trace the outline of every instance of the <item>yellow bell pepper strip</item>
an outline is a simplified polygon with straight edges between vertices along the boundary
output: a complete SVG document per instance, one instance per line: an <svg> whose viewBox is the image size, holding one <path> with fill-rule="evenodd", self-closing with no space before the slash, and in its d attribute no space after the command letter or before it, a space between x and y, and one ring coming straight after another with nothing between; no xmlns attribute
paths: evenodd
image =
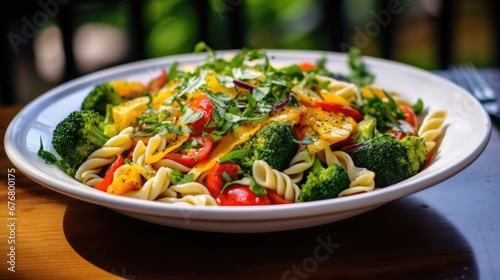
<svg viewBox="0 0 500 280"><path fill-rule="evenodd" d="M380 88L376 86L366 86L361 89L361 93L363 97L369 98L373 98L375 96L381 99L385 99L386 97L386 96L383 90Z"/></svg>
<svg viewBox="0 0 500 280"><path fill-rule="evenodd" d="M172 143L162 151L150 156L145 159L145 163L150 164L158 161L165 157L167 154L178 148L189 138L190 134L191 133L184 133L176 136L176 137Z"/></svg>
<svg viewBox="0 0 500 280"><path fill-rule="evenodd" d="M228 94L233 98L234 98L238 95L238 91L235 87L231 88L226 87L222 85L214 74L208 74L205 79L207 84L211 90L211 91L215 93L218 92L223 92Z"/></svg>
<svg viewBox="0 0 500 280"><path fill-rule="evenodd" d="M125 102L116 106L112 108L113 119L118 131L120 131L127 127L132 126L136 126L137 122L137 117L142 115L146 111L148 107L149 99L147 96L143 96Z"/></svg>
<svg viewBox="0 0 500 280"><path fill-rule="evenodd" d="M356 120L341 113L329 112L324 110L320 107L309 107L303 106L304 113L301 119L299 133L302 138L308 136L315 142L307 145L308 151L313 154L325 149L326 147L348 138L357 125Z"/></svg>
<svg viewBox="0 0 500 280"><path fill-rule="evenodd" d="M147 89L142 83L134 81L118 80L110 82L110 85L114 87L118 93L118 94L122 100L130 100L139 97L143 96L143 92L147 91Z"/></svg>
<svg viewBox="0 0 500 280"><path fill-rule="evenodd" d="M138 190L142 187L143 183L143 176L148 174L144 174L144 168L134 165L123 165L115 171L112 183L109 186L106 193L110 193L118 195L122 195L130 191L134 190Z"/></svg>

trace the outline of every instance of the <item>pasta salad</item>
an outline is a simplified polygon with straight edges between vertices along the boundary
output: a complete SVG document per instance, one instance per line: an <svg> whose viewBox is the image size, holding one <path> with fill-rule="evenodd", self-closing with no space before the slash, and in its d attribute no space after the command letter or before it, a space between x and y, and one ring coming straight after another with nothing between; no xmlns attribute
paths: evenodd
<svg viewBox="0 0 500 280"><path fill-rule="evenodd" d="M275 65L264 49L243 49L231 57L218 57L216 52L203 43L199 43L194 51L206 53L206 57L199 65L181 65L175 63L147 82L116 80L96 85L86 96L79 109L70 114L55 127L51 143L56 154L44 149L41 140L38 154L49 164L55 164L84 185L110 194L160 202L218 206L300 203L359 194L390 186L417 174L432 160L442 133L447 111L426 112L423 100L411 104L402 96L376 85L374 75L365 68L359 49L352 48L348 55L349 73L335 73L326 69L326 58L287 65Z"/></svg>

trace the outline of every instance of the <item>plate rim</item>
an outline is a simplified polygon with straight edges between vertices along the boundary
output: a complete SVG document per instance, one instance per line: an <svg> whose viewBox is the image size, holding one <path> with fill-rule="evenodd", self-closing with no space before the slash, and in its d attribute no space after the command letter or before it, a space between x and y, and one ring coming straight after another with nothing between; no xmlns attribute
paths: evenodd
<svg viewBox="0 0 500 280"><path fill-rule="evenodd" d="M7 156L18 170L33 180L52 190L82 201L103 206L108 208L161 217L179 218L179 211L194 211L198 214L195 218L206 220L230 221L236 218L241 221L268 220L289 217L291 212L298 218L320 213L326 214L325 208L332 203L342 211L347 211L368 205L383 201L388 202L425 189L443 181L457 174L475 161L485 149L491 136L491 121L487 113L477 100L470 98L481 111L484 132L470 152L465 158L442 171L439 177L418 178L411 181L406 180L382 189L378 189L371 192L343 198L337 201L333 199L296 204L260 206L242 206L218 207L183 205L175 205L106 194L90 188L79 190L68 189L64 186L52 186L51 178L47 178L46 174L38 169L26 169L23 165L28 161L17 148L13 140L15 127L25 115L71 88L84 84L111 76L116 72L123 73L149 67L148 65L166 64L188 58L198 59L203 58L207 55L203 53L197 54L187 53L163 57L146 59L115 66L93 72L59 85L47 91L34 99L22 108L10 122L5 133L4 145ZM387 64L391 67L397 66L421 73L445 83L466 95L466 91L452 82L429 71L400 62L377 57L363 55L363 60L368 63L378 63ZM278 55L293 55L299 54L317 58L323 55L344 60L348 58L346 53L322 50L266 49L267 56ZM217 55L237 53L240 49L216 50ZM271 215L263 216L257 215L270 212ZM76 179L74 184L81 184Z"/></svg>

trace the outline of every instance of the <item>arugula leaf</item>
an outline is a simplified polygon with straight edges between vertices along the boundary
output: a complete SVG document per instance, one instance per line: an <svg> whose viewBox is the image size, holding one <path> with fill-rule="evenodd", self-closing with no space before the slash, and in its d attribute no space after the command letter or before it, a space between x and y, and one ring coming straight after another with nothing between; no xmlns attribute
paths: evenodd
<svg viewBox="0 0 500 280"><path fill-rule="evenodd" d="M256 194L260 196L265 196L267 193L266 189L262 186L258 184L255 180L256 179L251 178L249 187L251 191L252 191Z"/></svg>
<svg viewBox="0 0 500 280"><path fill-rule="evenodd" d="M252 92L252 94L254 98L256 101L260 101L264 99L269 93L270 92L270 88L268 87L255 87Z"/></svg>
<svg viewBox="0 0 500 280"><path fill-rule="evenodd" d="M177 93L173 96L167 99L164 103L166 105L170 105L177 99L184 96L187 93L192 93L199 89L201 86L206 84L206 75L208 74L208 70L204 69L199 70L199 74L192 77L187 81L187 83L182 85L182 90Z"/></svg>
<svg viewBox="0 0 500 280"><path fill-rule="evenodd" d="M229 107L233 104L233 100L231 96L229 94L222 92L218 92L214 93L209 93L205 95L210 99L211 103L215 106L224 107L224 108Z"/></svg>
<svg viewBox="0 0 500 280"><path fill-rule="evenodd" d="M239 163L242 159L246 157L248 153L248 151L241 149L237 149L230 152L223 156L219 159L219 163L227 163L225 162Z"/></svg>
<svg viewBox="0 0 500 280"><path fill-rule="evenodd" d="M313 144L314 142L315 141L311 139L310 135L306 135L302 140L293 139L291 139L295 142L299 144L310 145L308 144Z"/></svg>
<svg viewBox="0 0 500 280"><path fill-rule="evenodd" d="M399 127L398 120L401 120L405 118L403 113L389 93L383 91L387 98L387 102L386 102L374 94L371 98L363 97L361 104L360 109L363 115L371 115L377 119L377 129L383 131L389 128Z"/></svg>
<svg viewBox="0 0 500 280"><path fill-rule="evenodd" d="M179 171L180 170L174 169L168 176L169 180L174 184L182 184L190 182L192 182L194 178L194 174L184 174Z"/></svg>
<svg viewBox="0 0 500 280"><path fill-rule="evenodd" d="M138 136L151 136L156 134L163 135L174 133L174 134L193 133L193 130L188 127L183 127L176 125L173 123L169 121L163 121L165 122L153 123L151 124L144 129L144 131L135 133Z"/></svg>
<svg viewBox="0 0 500 280"><path fill-rule="evenodd" d="M63 171L68 175L72 177L74 177L76 170L74 167L69 166L65 160L63 159L58 159L55 155L48 151L44 150L42 139L42 137L40 137L40 147L37 153L37 155L45 161L45 164L55 165Z"/></svg>
<svg viewBox="0 0 500 280"><path fill-rule="evenodd" d="M374 82L375 76L366 69L364 64L362 60L361 50L355 47L349 48L348 57L348 65L350 69L350 73L348 77L350 81L360 87L372 84Z"/></svg>
<svg viewBox="0 0 500 280"><path fill-rule="evenodd" d="M198 112L194 112L190 107L186 105L181 102L179 102L179 104L181 108L182 115L180 119L181 123L184 123L182 124L187 125L195 122L203 117L203 112L199 111Z"/></svg>
<svg viewBox="0 0 500 280"><path fill-rule="evenodd" d="M176 79L179 75L178 66L179 64L176 60L171 66L168 72L168 77L167 75L168 80L172 80Z"/></svg>
<svg viewBox="0 0 500 280"><path fill-rule="evenodd" d="M230 76L226 75L219 75L215 77L221 85L227 88L234 88L235 86L233 80L235 79Z"/></svg>
<svg viewBox="0 0 500 280"><path fill-rule="evenodd" d="M262 76L263 74L260 72L255 71L250 69L238 68L234 68L233 67L232 72L234 79L239 80L250 80L255 79Z"/></svg>
<svg viewBox="0 0 500 280"><path fill-rule="evenodd" d="M422 100L419 98L416 103L412 105L412 108L415 114L418 115L422 112L424 108L424 104Z"/></svg>

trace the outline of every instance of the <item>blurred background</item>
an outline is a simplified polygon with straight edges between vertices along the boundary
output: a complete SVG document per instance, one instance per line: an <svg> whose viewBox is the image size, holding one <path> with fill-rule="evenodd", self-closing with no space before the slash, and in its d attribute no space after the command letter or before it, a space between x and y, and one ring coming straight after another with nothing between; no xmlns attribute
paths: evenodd
<svg viewBox="0 0 500 280"><path fill-rule="evenodd" d="M133 61L191 52L197 42L204 41L215 50L249 48L326 50L344 52L351 46L357 46L366 55L390 59L413 65L431 71L445 69L452 63L470 61L480 68L499 67L499 32L498 1L488 0L242 0L109 0L105 1L87 0L46 0L28 1L18 0L10 2L13 8L5 11L0 21L3 41L0 49L2 73L0 80L0 105L26 103L55 86L88 73Z"/></svg>

